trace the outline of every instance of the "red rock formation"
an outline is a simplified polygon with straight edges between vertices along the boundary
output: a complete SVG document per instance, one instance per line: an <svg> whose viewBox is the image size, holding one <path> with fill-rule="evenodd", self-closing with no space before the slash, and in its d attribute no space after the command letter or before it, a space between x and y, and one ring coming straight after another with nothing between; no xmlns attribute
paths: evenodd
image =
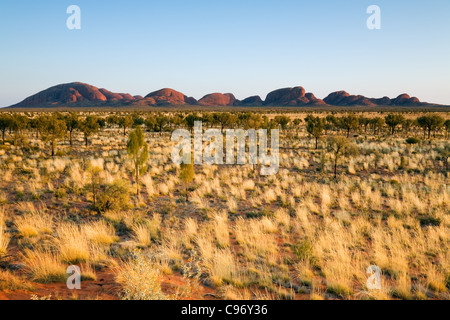
<svg viewBox="0 0 450 320"><path fill-rule="evenodd" d="M96 87L86 84L78 82L73 82L75 83L62 84L47 89L27 98L23 101L11 107L24 108L31 108L65 106L86 106L105 105L109 102L127 102L135 99L130 95L113 93L105 89L99 89Z"/></svg>
<svg viewBox="0 0 450 320"><path fill-rule="evenodd" d="M391 105L392 102L390 98L386 96L385 97L376 99L371 99L371 101L375 103L377 105L385 106L390 105Z"/></svg>
<svg viewBox="0 0 450 320"><path fill-rule="evenodd" d="M326 105L326 104L323 100L316 98L314 94L312 93L306 93L305 96L309 101L309 104L316 105Z"/></svg>
<svg viewBox="0 0 450 320"><path fill-rule="evenodd" d="M111 92L103 88L102 88L98 90L106 97L108 101L116 100L120 101L121 100L125 100L132 101L136 99L131 95L130 94L116 93Z"/></svg>
<svg viewBox="0 0 450 320"><path fill-rule="evenodd" d="M197 102L194 98L188 97L182 93L169 88L165 88L151 93L147 95L144 99L148 105L183 105L187 104L192 105L196 104Z"/></svg>
<svg viewBox="0 0 450 320"><path fill-rule="evenodd" d="M415 98L411 98L408 94L403 94L394 99L386 97L375 99L377 98L368 98L361 95L350 95L344 91L337 91L339 92L334 92L328 95L324 100L328 105L343 106L386 106L390 105L394 106L413 105L418 105L422 104L419 99Z"/></svg>
<svg viewBox="0 0 450 320"><path fill-rule="evenodd" d="M236 100L235 96L233 94L229 93L225 94L219 93L213 93L205 96L198 101L198 104L204 106L232 106Z"/></svg>
<svg viewBox="0 0 450 320"><path fill-rule="evenodd" d="M331 93L323 100L316 98L313 93L306 93L303 87L284 88L270 92L264 101L258 96L252 96L241 101L237 100L233 94L212 93L205 96L199 101L180 92L167 88L152 92L145 97L121 93L116 93L79 82L74 82L55 86L40 92L11 107L12 108L35 108L56 107L60 106L73 107L118 106L124 105L147 106L182 105L223 106L308 106L332 105L339 106L421 106L429 104L420 102L418 98L403 94L394 99L386 97L380 98L368 98L361 95L351 95L343 90Z"/></svg>
<svg viewBox="0 0 450 320"><path fill-rule="evenodd" d="M237 100L238 101L235 101L234 105L245 106L262 106L264 102L260 97L261 96L251 96L241 101Z"/></svg>
<svg viewBox="0 0 450 320"><path fill-rule="evenodd" d="M350 94L344 91L338 91L336 92L331 93L324 99L324 102L330 105L339 105L347 103L345 101L350 95Z"/></svg>
<svg viewBox="0 0 450 320"><path fill-rule="evenodd" d="M392 104L402 106L409 106L420 105L421 103L419 99L415 97L412 97L412 98L407 94L402 94L397 97L398 98L392 99Z"/></svg>
<svg viewBox="0 0 450 320"><path fill-rule="evenodd" d="M268 94L264 103L265 105L280 106L302 106L314 104L325 104L322 100L318 99L311 93L307 93L303 87L296 87L292 88L286 88L280 89L273 91Z"/></svg>

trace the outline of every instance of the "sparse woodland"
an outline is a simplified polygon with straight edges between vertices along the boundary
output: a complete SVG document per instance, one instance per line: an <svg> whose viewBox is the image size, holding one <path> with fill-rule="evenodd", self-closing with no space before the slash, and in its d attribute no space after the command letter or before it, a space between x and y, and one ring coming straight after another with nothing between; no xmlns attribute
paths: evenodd
<svg viewBox="0 0 450 320"><path fill-rule="evenodd" d="M449 195L450 113L324 112L311 113L299 112L280 113L255 110L251 112L99 112L0 113L0 298L53 299L449 299L450 276L449 231L450 226ZM171 131L180 128L192 130L195 120L203 120L203 128L280 129L280 168L277 175L261 176L257 165L197 165L182 168L171 161ZM82 290L71 291L66 288L67 266L79 265L82 272ZM371 265L378 265L382 272L382 290L368 290L366 269Z"/></svg>

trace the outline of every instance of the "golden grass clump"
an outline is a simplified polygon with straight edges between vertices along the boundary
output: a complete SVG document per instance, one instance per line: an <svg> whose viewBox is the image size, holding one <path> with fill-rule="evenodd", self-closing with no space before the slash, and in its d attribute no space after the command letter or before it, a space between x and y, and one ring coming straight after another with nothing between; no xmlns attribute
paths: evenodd
<svg viewBox="0 0 450 320"><path fill-rule="evenodd" d="M210 275L210 279L214 285L218 287L225 283L236 283L239 279L238 267L236 264L235 258L230 250L224 249L219 249L214 252L211 260L206 262L205 265L206 265Z"/></svg>
<svg viewBox="0 0 450 320"><path fill-rule="evenodd" d="M99 221L97 222L90 223L83 226L83 230L87 237L89 241L95 244L99 245L103 245L107 246L119 240L115 233L115 229L110 225L103 221Z"/></svg>
<svg viewBox="0 0 450 320"><path fill-rule="evenodd" d="M10 241L10 237L7 233L6 235L6 227L0 224L0 259L3 255L4 257L7 253L8 246Z"/></svg>
<svg viewBox="0 0 450 320"><path fill-rule="evenodd" d="M137 222L132 225L132 229L134 238L138 245L142 247L150 246L154 240L160 239L161 216L159 214L155 213L152 219L146 219L142 222Z"/></svg>
<svg viewBox="0 0 450 320"><path fill-rule="evenodd" d="M33 249L35 250L26 249L24 253L23 258L27 270L32 280L43 283L59 282L63 282L67 280L68 275L66 272L66 266L62 263L61 263L57 254L48 250L42 249Z"/></svg>
<svg viewBox="0 0 450 320"><path fill-rule="evenodd" d="M53 224L53 220L52 217L44 213L37 211L32 211L32 212L16 218L14 223L19 233L19 236L24 237L36 237L43 234L52 234L53 232L52 228Z"/></svg>
<svg viewBox="0 0 450 320"><path fill-rule="evenodd" d="M58 240L58 245L59 253L61 260L65 262L70 264L74 264L81 263L89 261L90 257L90 250L89 241L87 236L80 227L74 224L63 224L57 228Z"/></svg>
<svg viewBox="0 0 450 320"><path fill-rule="evenodd" d="M198 225L196 221L192 218L188 218L184 220L184 224L185 228L184 227L185 233L188 239L193 239L197 235L198 229Z"/></svg>
<svg viewBox="0 0 450 320"><path fill-rule="evenodd" d="M24 277L16 275L13 273L9 271L4 271L0 270L0 290L3 291L10 291L23 290L30 291L35 289L35 286L24 278Z"/></svg>
<svg viewBox="0 0 450 320"><path fill-rule="evenodd" d="M225 248L229 247L230 243L229 237L228 218L226 213L225 212L220 214L216 214L214 218L214 224L215 236L217 244L217 246L221 248Z"/></svg>

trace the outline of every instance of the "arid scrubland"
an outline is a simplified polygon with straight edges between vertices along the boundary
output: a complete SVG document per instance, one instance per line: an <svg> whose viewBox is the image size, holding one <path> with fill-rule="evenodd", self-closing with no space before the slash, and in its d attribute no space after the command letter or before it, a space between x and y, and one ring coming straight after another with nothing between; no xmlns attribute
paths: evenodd
<svg viewBox="0 0 450 320"><path fill-rule="evenodd" d="M5 144L0 146L0 294L13 297L16 291L30 295L40 291L58 298L57 293L45 289L45 285L66 282L68 265L79 265L82 272L82 286L109 278L105 291L110 297L128 299L177 299L202 298L204 290L208 290L208 297L227 299L449 299L450 274L449 235L450 222L449 211L448 131L443 127L422 131L418 125L402 121L392 125L374 122L337 128L318 119L305 123L306 114L292 113L287 119L278 118L277 124L280 129L280 167L277 175L261 176L257 165L195 165L195 176L187 187L180 179L180 167L172 163L170 131L181 126L191 127L187 114L166 114L165 117L180 117L181 121L166 121L143 114L144 122L134 120L134 125L144 125L149 155L141 169L140 192L137 196L135 164L127 152L128 135L133 123L109 122L102 128L86 129L81 126L71 133L71 143L65 134L44 138L32 128L16 128L5 134ZM366 268L377 265L382 271L380 290L368 290ZM357 152L339 153L334 148L332 138L340 136ZM424 114L406 114L406 120L420 117ZM275 120L282 115L270 114L267 119ZM332 113L312 115L324 119ZM368 114L369 121L381 115ZM80 298L102 298L96 294ZM99 113L98 117L107 119L108 114ZM225 126L238 127L229 121Z"/></svg>

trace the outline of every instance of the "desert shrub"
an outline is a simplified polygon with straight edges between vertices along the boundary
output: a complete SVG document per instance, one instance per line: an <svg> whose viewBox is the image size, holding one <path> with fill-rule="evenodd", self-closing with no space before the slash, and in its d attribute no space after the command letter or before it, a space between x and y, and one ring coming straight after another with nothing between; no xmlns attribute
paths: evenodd
<svg viewBox="0 0 450 320"><path fill-rule="evenodd" d="M55 196L60 199L62 199L66 197L67 193L67 189L63 186L61 187L60 187L56 190L55 191Z"/></svg>
<svg viewBox="0 0 450 320"><path fill-rule="evenodd" d="M340 297L344 297L349 296L353 293L352 289L347 286L344 284L337 283L327 284L327 292L338 296Z"/></svg>
<svg viewBox="0 0 450 320"><path fill-rule="evenodd" d="M167 300L171 298L162 291L160 280L160 271L150 257L145 255L139 251L135 251L131 260L125 263L117 269L116 276L116 280L122 287L122 292L121 296L123 300Z"/></svg>
<svg viewBox="0 0 450 320"><path fill-rule="evenodd" d="M388 182L393 186L400 186L400 182L399 181L395 179L392 179Z"/></svg>
<svg viewBox="0 0 450 320"><path fill-rule="evenodd" d="M411 137L407 139L406 138L406 143L411 144L416 144L420 143L421 140L419 138Z"/></svg>
<svg viewBox="0 0 450 320"><path fill-rule="evenodd" d="M272 215L270 208L266 208L264 207L260 209L258 210L260 211L250 211L246 213L246 217L249 218L258 218L270 216Z"/></svg>
<svg viewBox="0 0 450 320"><path fill-rule="evenodd" d="M312 256L313 248L312 243L308 240L304 240L298 245L296 244L292 245L292 249L297 258L301 261L303 261L307 260Z"/></svg>
<svg viewBox="0 0 450 320"><path fill-rule="evenodd" d="M407 166L407 160L405 156L401 156L399 168L399 170L402 170L406 168Z"/></svg>
<svg viewBox="0 0 450 320"><path fill-rule="evenodd" d="M441 224L441 220L440 218L436 218L431 216L424 216L419 218L420 224L422 227L431 226L438 226Z"/></svg>
<svg viewBox="0 0 450 320"><path fill-rule="evenodd" d="M99 194L98 200L96 209L100 212L104 212L110 210L120 210L129 208L130 196L130 186L128 182L121 179L117 179L110 184L104 185L104 191Z"/></svg>
<svg viewBox="0 0 450 320"><path fill-rule="evenodd" d="M21 190L18 190L16 193L16 200L19 201L23 201L25 197L25 192Z"/></svg>

